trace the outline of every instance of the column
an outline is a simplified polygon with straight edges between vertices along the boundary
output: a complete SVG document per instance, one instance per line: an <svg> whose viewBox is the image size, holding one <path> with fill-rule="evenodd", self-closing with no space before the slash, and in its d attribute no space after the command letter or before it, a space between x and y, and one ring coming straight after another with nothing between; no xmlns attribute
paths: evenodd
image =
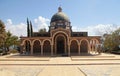
<svg viewBox="0 0 120 76"><path fill-rule="evenodd" d="M67 53L66 49L67 50L66 46L67 48L66 40L65 43L64 42L65 46L65 49L64 47L65 55Z"/></svg>
<svg viewBox="0 0 120 76"><path fill-rule="evenodd" d="M25 45L23 45L22 53L25 54L26 50Z"/></svg>
<svg viewBox="0 0 120 76"><path fill-rule="evenodd" d="M68 44L68 54L70 57L70 44Z"/></svg>
<svg viewBox="0 0 120 76"><path fill-rule="evenodd" d="M20 45L20 52L22 55L23 49L23 45Z"/></svg>
<svg viewBox="0 0 120 76"><path fill-rule="evenodd" d="M51 44L51 56L53 56L53 44Z"/></svg>
<svg viewBox="0 0 120 76"><path fill-rule="evenodd" d="M33 55L33 45L31 45L31 49L30 52L31 50L31 55Z"/></svg>
<svg viewBox="0 0 120 76"><path fill-rule="evenodd" d="M90 53L90 44L88 44L88 53Z"/></svg>
<svg viewBox="0 0 120 76"><path fill-rule="evenodd" d="M80 56L80 44L78 44L78 53Z"/></svg>
<svg viewBox="0 0 120 76"><path fill-rule="evenodd" d="M43 55L43 45L41 43L41 55Z"/></svg>

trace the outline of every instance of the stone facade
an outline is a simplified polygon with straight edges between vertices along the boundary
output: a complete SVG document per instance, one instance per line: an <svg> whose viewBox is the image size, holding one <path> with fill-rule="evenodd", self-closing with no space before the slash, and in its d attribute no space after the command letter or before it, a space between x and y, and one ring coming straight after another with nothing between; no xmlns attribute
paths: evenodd
<svg viewBox="0 0 120 76"><path fill-rule="evenodd" d="M52 16L49 28L49 31L47 32L33 32L33 35L26 37L21 37L21 52L25 52L32 55L36 54L41 55L70 55L68 56L73 55L80 55L82 53L90 53L91 51L95 51L97 50L96 45L100 44L100 36L88 36L88 32L73 32L71 28L72 28L71 23L69 19L66 14L65 15L62 11L62 9L60 6L58 9L58 12Z"/></svg>

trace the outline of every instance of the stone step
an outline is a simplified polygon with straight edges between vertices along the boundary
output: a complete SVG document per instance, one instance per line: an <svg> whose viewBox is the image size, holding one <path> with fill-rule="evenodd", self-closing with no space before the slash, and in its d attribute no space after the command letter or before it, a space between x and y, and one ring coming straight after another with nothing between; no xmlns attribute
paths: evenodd
<svg viewBox="0 0 120 76"><path fill-rule="evenodd" d="M96 61L101 60L99 61L104 60L120 60L120 59L114 59L116 58L112 59L111 58L107 59L106 58L104 59L98 59L96 58L92 59L94 58L91 58L87 59L70 59L73 61Z"/></svg>
<svg viewBox="0 0 120 76"><path fill-rule="evenodd" d="M114 58L116 56L71 56L71 58Z"/></svg>

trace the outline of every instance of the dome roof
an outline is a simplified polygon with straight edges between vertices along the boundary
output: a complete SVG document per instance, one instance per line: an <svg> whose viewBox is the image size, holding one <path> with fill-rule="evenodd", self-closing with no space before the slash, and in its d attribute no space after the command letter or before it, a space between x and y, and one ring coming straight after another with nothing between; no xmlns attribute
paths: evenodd
<svg viewBox="0 0 120 76"><path fill-rule="evenodd" d="M62 8L60 6L58 9L58 12L52 16L51 21L52 22L60 20L70 22L69 18L68 17L65 13L62 12Z"/></svg>

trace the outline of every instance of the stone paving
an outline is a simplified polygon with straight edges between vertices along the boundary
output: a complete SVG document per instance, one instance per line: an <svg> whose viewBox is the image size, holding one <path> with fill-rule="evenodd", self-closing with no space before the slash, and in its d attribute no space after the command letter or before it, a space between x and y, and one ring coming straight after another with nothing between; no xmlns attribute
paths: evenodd
<svg viewBox="0 0 120 76"><path fill-rule="evenodd" d="M81 72L77 67L73 66L68 66L70 67L66 66L52 66L50 67L45 67L45 69L37 76L80 76L78 75L83 76L85 76L84 73Z"/></svg>
<svg viewBox="0 0 120 76"><path fill-rule="evenodd" d="M17 67L0 67L0 76L38 76L38 74L44 69L42 67L36 68L38 67L33 68L35 67L21 67L15 66Z"/></svg>
<svg viewBox="0 0 120 76"><path fill-rule="evenodd" d="M87 65L85 66L80 66L81 70L86 74L88 75L86 76L120 76L120 65L116 65L118 66L114 65L110 66L112 65L88 65L90 66Z"/></svg>
<svg viewBox="0 0 120 76"><path fill-rule="evenodd" d="M94 57L90 56L85 56L61 57L29 57L25 58L27 57L20 58L22 57L18 57L2 56L0 58L0 76L120 76L120 57L119 55L115 55L111 54L112 55L106 54L102 54L102 55Z"/></svg>

